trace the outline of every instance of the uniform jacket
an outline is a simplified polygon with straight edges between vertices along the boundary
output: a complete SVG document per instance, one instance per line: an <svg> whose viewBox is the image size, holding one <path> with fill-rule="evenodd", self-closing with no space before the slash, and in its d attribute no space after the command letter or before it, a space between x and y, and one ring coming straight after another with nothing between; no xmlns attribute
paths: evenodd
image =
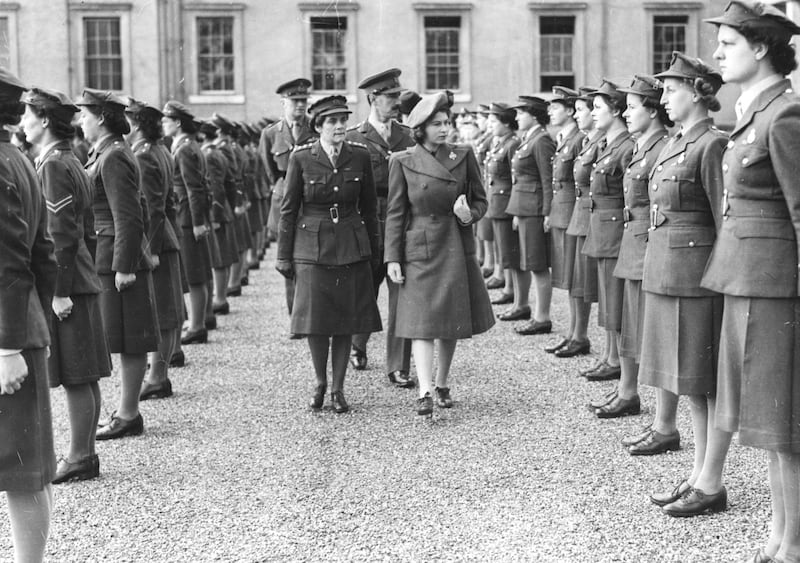
<svg viewBox="0 0 800 563"><path fill-rule="evenodd" d="M232 208L241 207L244 203L243 182L242 171L240 165L237 160L237 153L234 152L232 144L230 141L224 139L217 142L217 145L221 153L226 159L227 166L224 183L226 196L230 205Z"/></svg>
<svg viewBox="0 0 800 563"><path fill-rule="evenodd" d="M388 197L389 158L395 152L402 151L415 145L409 128L393 120L391 122L391 131L388 144L368 120L364 120L354 127L348 129L347 140L355 141L365 145L369 151L371 159L377 194L380 199Z"/></svg>
<svg viewBox="0 0 800 563"><path fill-rule="evenodd" d="M728 137L713 126L713 121L709 118L694 125L679 138L675 137L666 144L656 160L649 182L650 216L651 225L645 256L642 288L647 291L664 295L690 297L713 296L713 292L701 288L700 284L715 238L715 225L719 224L723 191L722 156Z"/></svg>
<svg viewBox="0 0 800 563"><path fill-rule="evenodd" d="M310 144L299 147L292 153L286 178L286 193L282 202L279 225L278 260L333 266L350 264L380 256L380 236L377 215L377 197L375 191L369 154L365 146L351 142L343 142L335 167L330 160L318 140Z"/></svg>
<svg viewBox="0 0 800 563"><path fill-rule="evenodd" d="M97 142L90 153L86 166L90 178L93 195L93 210L95 218L95 231L98 237L95 264L98 274L123 273L133 273L153 267L145 251L146 246L140 188L141 176L137 160L126 141L121 136L109 135Z"/></svg>
<svg viewBox="0 0 800 563"><path fill-rule="evenodd" d="M47 211L47 229L55 248L55 257L58 267L54 295L61 297L84 294L95 294L100 292L100 282L95 270L94 257L97 242L92 211L92 196L88 178L80 162L72 151L68 140L63 140L48 149L37 158L37 170L45 196Z"/></svg>
<svg viewBox="0 0 800 563"><path fill-rule="evenodd" d="M159 255L164 252L179 251L180 245L172 223L166 213L174 214L173 164L171 156L163 145L153 144L143 139L138 141L131 147L137 159L141 173L141 187L146 204L149 217L147 236L149 251L152 255Z"/></svg>
<svg viewBox="0 0 800 563"><path fill-rule="evenodd" d="M195 140L187 135L183 135L173 141L172 150L174 161L174 171L173 182L178 204L178 220L181 227L187 229L206 224L210 209L209 208L210 194L207 184L205 159L199 146Z"/></svg>
<svg viewBox="0 0 800 563"><path fill-rule="evenodd" d="M492 131L488 130L481 134L479 138L474 143L474 148L478 162L483 171L488 153L491 147L493 136Z"/></svg>
<svg viewBox="0 0 800 563"><path fill-rule="evenodd" d="M650 225L649 216L650 206L648 190L650 172L654 166L656 160L668 139L667 130L662 130L655 132L634 149L633 157L626 170L623 180L623 190L625 207L623 211L624 226L618 259L614 272L615 277L634 280L642 280L644 259L648 232Z"/></svg>
<svg viewBox="0 0 800 563"><path fill-rule="evenodd" d="M768 88L757 97L736 125L726 148L722 165L726 200L721 228L702 282L703 286L725 294L756 297L783 298L797 297L800 291L798 284L798 242L800 238L800 139L800 98L794 93L788 80L784 80Z"/></svg>
<svg viewBox="0 0 800 563"><path fill-rule="evenodd" d="M258 152L264 164L268 180L271 185L275 185L279 179L285 176L288 169L289 157L296 146L305 145L317 139L316 133L311 130L307 121L303 120L300 123L300 134L298 138L294 138L290 126L284 118L263 130L260 139Z"/></svg>
<svg viewBox="0 0 800 563"><path fill-rule="evenodd" d="M570 236L587 236L589 230L591 199L589 186L594 163L599 153L599 146L604 137L600 135L592 140L588 136L584 136L583 146L574 162L573 173L575 184L575 203L567 232Z"/></svg>
<svg viewBox="0 0 800 563"><path fill-rule="evenodd" d="M592 165L590 180L590 225L583 251L586 255L596 258L617 258L623 230L623 209L624 205L622 180L626 169L631 160L634 144L633 139L626 131L610 142L600 144L596 160Z"/></svg>
<svg viewBox="0 0 800 563"><path fill-rule="evenodd" d="M243 190L245 199L249 202L254 203L260 197L256 190L255 169L254 162L255 154L249 152L246 148L237 143L232 146L240 166L243 180Z"/></svg>
<svg viewBox="0 0 800 563"><path fill-rule="evenodd" d="M512 133L503 138L496 138L498 144L493 144L487 154L485 167L485 171L488 185L487 193L488 197L488 209L485 215L491 219L510 219L511 217L506 211L511 194L512 182L511 163L514 153L520 144L519 138Z"/></svg>
<svg viewBox="0 0 800 563"><path fill-rule="evenodd" d="M0 181L4 187L0 192L0 348L18 350L43 348L50 343L48 324L57 269L51 240L47 235L47 215L45 199L40 187L36 173L29 161L10 141L10 134L6 131L0 131Z"/></svg>
<svg viewBox="0 0 800 563"><path fill-rule="evenodd" d="M570 221L575 203L575 182L573 170L574 162L580 153L585 136L577 127L573 127L568 134L561 139L556 148L552 166L552 188L553 192L550 215L550 225L555 228L566 229Z"/></svg>
<svg viewBox="0 0 800 563"><path fill-rule="evenodd" d="M228 166L228 162L225 157L217 146L210 142L202 145L201 150L202 150L206 160L208 183L212 198L211 219L213 222L222 224L230 222L234 216L227 197L226 190L226 178L229 173Z"/></svg>
<svg viewBox="0 0 800 563"><path fill-rule="evenodd" d="M512 183L511 193L506 210L509 215L526 217L535 216L546 216L550 214L552 197L552 173L553 159L556 147L555 143L545 128L537 127L530 137L523 140L514 153L511 161Z"/></svg>

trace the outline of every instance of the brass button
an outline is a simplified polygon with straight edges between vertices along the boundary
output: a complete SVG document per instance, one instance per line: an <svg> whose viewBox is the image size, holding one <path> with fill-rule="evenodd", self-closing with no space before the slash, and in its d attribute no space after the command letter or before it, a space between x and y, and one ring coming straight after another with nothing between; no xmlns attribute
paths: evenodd
<svg viewBox="0 0 800 563"><path fill-rule="evenodd" d="M727 172L729 169L729 167L727 163L723 163L722 168L724 172Z"/></svg>
<svg viewBox="0 0 800 563"><path fill-rule="evenodd" d="M626 194L628 191L628 187L624 187L623 190Z"/></svg>
<svg viewBox="0 0 800 563"><path fill-rule="evenodd" d="M727 148L730 149L734 147L735 146L735 142L732 140L730 140L727 144Z"/></svg>
<svg viewBox="0 0 800 563"><path fill-rule="evenodd" d="M338 173L338 169L336 168L334 168L333 171L334 174L337 174Z"/></svg>
<svg viewBox="0 0 800 563"><path fill-rule="evenodd" d="M663 166L661 165L660 164L657 168L658 171L662 171L663 170Z"/></svg>
<svg viewBox="0 0 800 563"><path fill-rule="evenodd" d="M748 157L744 157L742 160L742 164L745 165L747 165L749 163L749 159Z"/></svg>
<svg viewBox="0 0 800 563"><path fill-rule="evenodd" d="M690 241L688 244L689 247L693 247L695 246L695 242L694 241Z"/></svg>
<svg viewBox="0 0 800 563"><path fill-rule="evenodd" d="M653 191L657 191L658 190L658 186L657 184L653 184L652 189Z"/></svg>
<svg viewBox="0 0 800 563"><path fill-rule="evenodd" d="M338 192L339 191L339 187L338 186L334 186L333 189L334 192Z"/></svg>
<svg viewBox="0 0 800 563"><path fill-rule="evenodd" d="M614 221L618 220L617 219L616 216L612 216L611 220Z"/></svg>
<svg viewBox="0 0 800 563"><path fill-rule="evenodd" d="M334 203L333 206L338 208L339 204L338 203Z"/></svg>

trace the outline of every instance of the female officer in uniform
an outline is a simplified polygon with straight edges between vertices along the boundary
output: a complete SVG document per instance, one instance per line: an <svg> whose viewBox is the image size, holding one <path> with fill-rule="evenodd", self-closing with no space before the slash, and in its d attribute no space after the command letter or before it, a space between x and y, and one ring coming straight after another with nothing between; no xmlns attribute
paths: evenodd
<svg viewBox="0 0 800 563"><path fill-rule="evenodd" d="M0 411L3 415L0 419L0 491L6 491L15 562L42 562L49 529L52 500L51 481L56 471L47 372L46 348L50 342L47 323L56 276L56 265L53 255L53 245L47 235L46 203L39 187L36 173L28 160L10 141L10 134L4 127L0 132L0 174L8 184L0 193L0 276L4 280L0 287ZM19 101L25 86L14 76L0 68L0 125L16 126L25 108Z"/></svg>
<svg viewBox="0 0 800 563"><path fill-rule="evenodd" d="M589 186L591 172L603 134L600 130L595 128L592 116L591 99L584 95L574 98L576 124L584 136L578 153L574 160L573 173L575 184L575 200L573 212L565 235L575 237L575 254L569 293L571 302L575 312L574 328L568 336L569 342L555 351L557 357L571 357L588 354L590 350L590 344L587 334L592 302L597 302L597 271L596 260L585 255L582 250L589 230L590 205ZM581 94L587 94L591 89L581 87Z"/></svg>
<svg viewBox="0 0 800 563"><path fill-rule="evenodd" d="M599 418L611 418L639 413L638 376L639 349L643 296L641 289L642 270L649 224L648 178L654 162L667 140L666 126L673 125L660 102L662 91L655 79L648 76L636 76L629 88L619 88L627 97L627 107L623 115L627 123L628 132L637 136L632 160L625 170L623 181L623 194L625 206L623 210L624 224L618 259L613 275L624 280L621 327L618 346L621 374L619 386L610 395L603 399L595 412Z"/></svg>
<svg viewBox="0 0 800 563"><path fill-rule="evenodd" d="M699 286L715 237L715 225L720 225L722 198L722 156L727 140L725 135L714 128L708 113L721 108L715 96L722 83L721 76L699 60L675 52L669 70L655 76L663 80L663 101L671 119L680 125L680 130L658 155L650 180L650 228L644 263L642 288L646 292L641 347L640 379L642 383L660 388L677 395L689 395L695 442L694 466L690 475L670 492L652 495L651 500L671 516L692 516L709 511L726 510L727 493L722 484L722 472L731 434L714 426L717 361L722 304L721 296Z"/></svg>
<svg viewBox="0 0 800 563"><path fill-rule="evenodd" d="M205 319L209 287L212 280L211 256L208 239L209 232L209 195L206 182L206 170L205 159L194 137L196 130L195 120L184 105L175 101L168 101L163 108L162 124L165 137L172 137L171 150L174 162L173 184L178 203L178 216L183 234L181 238L181 254L189 286L188 298L186 302L188 327L181 339L181 344L206 343L208 335Z"/></svg>
<svg viewBox="0 0 800 563"><path fill-rule="evenodd" d="M547 102L539 98L530 96L519 96L520 105L516 106L518 125L522 132L521 143L512 158L512 190L506 210L513 217L512 226L517 233L520 251L520 263L512 268L514 290L514 301L509 311L499 314L501 320L533 319L520 328L526 335L551 331L550 308L552 293L549 265L549 217L552 198L552 162L555 151L555 143L545 127L548 123ZM534 281L536 296L535 313L531 313L528 298L532 276Z"/></svg>
<svg viewBox="0 0 800 563"><path fill-rule="evenodd" d="M140 392L140 400L172 396L172 387L168 375L169 360L174 352L184 317L180 266L179 241L168 215L172 210L174 202L173 177L173 161L169 150L160 142L162 129L161 120L163 115L159 109L130 98L126 112L131 129L128 140L137 159L142 176L141 187L147 206L149 221L147 236L149 251L154 263L153 280L161 339L159 350L150 354L149 361L150 367Z"/></svg>
<svg viewBox="0 0 800 563"><path fill-rule="evenodd" d="M590 381L600 381L619 377L620 372L617 348L617 340L621 327L623 282L612 274L616 266L623 229L623 211L624 203L622 185L624 173L632 157L634 143L626 127L622 114L625 109L625 94L619 91L614 83L604 80L599 89L591 93L593 105L592 115L597 128L604 132L605 136L599 147L590 180L590 225L583 252L597 261L598 275L598 324L606 330L606 344L603 357L592 369L582 374Z"/></svg>
<svg viewBox="0 0 800 563"><path fill-rule="evenodd" d="M317 385L310 405L314 410L322 408L327 387L327 362L330 348L332 369L332 405L336 413L348 412L349 407L342 392L353 334L381 331L381 324L373 289L372 271L380 267L380 235L377 217L377 199L368 150L362 145L345 141L347 119L350 112L343 96L329 96L321 99L310 107L311 127L320 134L319 140L295 149L289 160L279 225L278 251L276 267L283 276L297 278L291 321L291 333L307 336L317 381Z"/></svg>
<svg viewBox="0 0 800 563"><path fill-rule="evenodd" d="M69 453L59 460L54 484L74 479L91 479L99 476L99 462L95 450L95 434L100 414L101 398L98 382L100 378L109 376L111 369L99 301L100 283L95 271L93 254L96 243L91 189L83 167L69 146L74 133L71 123L78 108L61 92L33 89L23 99L27 109L21 123L30 142L39 147L37 169L47 203L48 233L54 242L58 269L51 321L51 344L48 365L51 386L64 385L71 428Z"/></svg>
<svg viewBox="0 0 800 563"><path fill-rule="evenodd" d="M514 288L511 270L519 268L520 258L519 239L512 226L512 216L506 212L512 188L511 162L515 151L520 143L519 138L514 134L518 127L515 110L504 104L492 103L489 109L488 127L492 132L493 138L491 147L487 153L485 171L488 184L489 207L486 216L492 220L496 254L494 263L502 265L503 271L504 285L501 296L493 300L492 304L511 304L514 300Z"/></svg>
<svg viewBox="0 0 800 563"><path fill-rule="evenodd" d="M385 257L389 278L400 286L395 330L398 336L411 339L420 389L417 411L419 415L431 415L434 351L434 339L439 341L439 363L435 386L438 406L445 408L453 407L447 380L457 341L487 331L495 322L476 256L472 225L486 211L487 203L480 179L480 171L473 152L469 147L457 147L446 144L450 115L445 93L424 96L411 113L406 123L412 128L418 146L393 154L390 163Z"/></svg>
<svg viewBox="0 0 800 563"><path fill-rule="evenodd" d="M723 221L701 285L724 294L724 311L722 320L716 424L725 431L738 431L741 444L768 450L769 481L772 498L772 525L766 546L748 560L758 563L800 561L800 410L798 340L800 311L797 270L800 235L799 147L800 121L800 101L785 76L797 68L794 49L788 42L800 29L775 8L758 3L732 1L723 16L707 20L718 26L718 47L713 56L718 60L724 81L742 88L737 104L737 121L723 158L724 197L722 209Z"/></svg>
<svg viewBox="0 0 800 563"><path fill-rule="evenodd" d="M124 114L125 103L111 92L86 89L77 104L81 109L81 124L87 139L93 146L86 168L91 181L96 232L98 236L95 264L101 284L100 304L110 352L120 354L122 386L119 408L113 413L109 422L98 430L96 439L113 439L143 433L143 421L139 411L139 395L146 368L147 353L158 350L159 330L149 256L144 252L146 241L140 196L140 171L135 157L123 136L131 131Z"/></svg>
<svg viewBox="0 0 800 563"><path fill-rule="evenodd" d="M579 129L574 118L577 92L557 85L553 90L554 97L548 107L548 111L551 125L557 128L556 149L552 165L552 197L550 218L550 251L552 287L569 291L572 280L575 256L575 236L565 234L575 206L575 183L573 171L574 161L581 149L585 136ZM565 336L555 344L545 347L546 352L553 353L568 346L575 328L576 318L576 304L574 299L569 299L569 326ZM516 332L527 334L523 327Z"/></svg>

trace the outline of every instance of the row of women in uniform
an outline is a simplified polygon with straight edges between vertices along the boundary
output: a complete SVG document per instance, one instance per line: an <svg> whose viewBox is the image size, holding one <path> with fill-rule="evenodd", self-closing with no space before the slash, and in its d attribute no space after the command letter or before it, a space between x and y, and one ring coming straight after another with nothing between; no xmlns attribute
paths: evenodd
<svg viewBox="0 0 800 563"><path fill-rule="evenodd" d="M138 401L173 395L166 369L178 345L207 341L207 330L216 326L215 314L229 313L228 295L239 295L249 265L257 264L267 211L258 195L255 142L247 150L236 141L239 127L218 114L208 121L197 120L181 103L169 101L162 110L131 98L127 103L113 93L87 89L74 104L64 93L40 88L29 89L7 71L0 70L0 121L6 128L19 124L38 155L33 163L11 144L8 131L0 135L4 184L0 267L3 277L0 311L0 433L0 489L8 491L17 561L40 561L47 533L51 500L50 483L96 478L100 469L94 441L142 434L144 427ZM69 451L57 460L54 456L48 387L64 386L70 423ZM98 379L111 375L110 353L120 354L121 400L109 420L100 422L101 399ZM80 126L91 147L84 167L71 148L75 115L80 111ZM164 135L171 140L171 149L161 142ZM180 334L186 315L189 329ZM248 131L253 142L259 133Z"/></svg>
<svg viewBox="0 0 800 563"><path fill-rule="evenodd" d="M393 329L410 340L420 376L419 414L431 413L433 341L440 342L440 362L434 390L442 407L447 378L456 340L487 330L493 322L471 232L476 221L479 240L494 239L495 261L505 270L496 282L503 290L495 303L511 305L498 318L529 320L517 331L526 334L549 333L550 286L569 291L571 307L569 334L547 350L567 357L587 352L586 325L591 301L599 304L599 323L608 333L601 362L583 374L591 381L621 377L617 390L590 405L600 418L639 413L638 382L657 388L656 418L641 434L625 441L633 455L647 455L680 447L674 412L680 395L689 396L696 458L673 489L650 497L669 516L686 517L727 509L723 467L733 432L738 431L743 444L768 450L773 517L770 538L748 561L800 561L800 399L798 382L798 241L800 194L797 189L800 100L784 77L797 67L789 39L800 29L774 7L736 0L712 23L717 27L719 72L699 59L675 52L668 70L654 76L637 76L623 86L606 80L598 87L574 91L556 87L552 103L524 95L516 105L491 104L487 110L491 140L486 147L485 177L470 151L446 143L451 115L445 94L424 96L406 119L417 145L390 156L384 255L389 278L401 287ZM337 413L348 410L342 391L349 334L377 329L381 324L367 282L378 267L379 236L368 154L363 146L344 142L348 112L344 98L328 97L309 108L320 141L296 149L290 159L279 234L278 269L298 282L291 330L309 335L317 381L311 407L322 407L327 386L325 366L330 345L334 372L332 402ZM741 86L736 125L730 136L715 128L710 114L721 108L716 95L724 81ZM535 286L536 310L526 302L531 279ZM548 122L559 130L554 141L546 132Z"/></svg>

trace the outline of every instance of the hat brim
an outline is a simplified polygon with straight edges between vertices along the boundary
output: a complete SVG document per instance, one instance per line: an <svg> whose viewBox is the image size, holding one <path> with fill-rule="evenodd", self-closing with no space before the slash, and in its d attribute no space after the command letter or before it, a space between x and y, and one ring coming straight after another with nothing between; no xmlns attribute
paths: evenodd
<svg viewBox="0 0 800 563"><path fill-rule="evenodd" d="M741 22L737 20L731 18L727 15L723 15L716 17L703 19L703 22L708 23L714 25L726 25L732 27L737 28L741 27Z"/></svg>
<svg viewBox="0 0 800 563"><path fill-rule="evenodd" d="M641 91L630 88L618 88L618 92L626 94L632 94L644 97L648 97L652 98L657 95L657 91L645 92Z"/></svg>
<svg viewBox="0 0 800 563"><path fill-rule="evenodd" d="M285 95L282 97L295 100L300 99L308 99L311 95L307 93L303 94L297 94Z"/></svg>
<svg viewBox="0 0 800 563"><path fill-rule="evenodd" d="M667 70L661 73L655 74L654 78L660 79L669 78L673 78L683 80L692 80L696 77L676 71Z"/></svg>
<svg viewBox="0 0 800 563"><path fill-rule="evenodd" d="M408 90L409 89L401 87L397 86L399 87L394 87L375 93L375 95L385 95L400 94Z"/></svg>

